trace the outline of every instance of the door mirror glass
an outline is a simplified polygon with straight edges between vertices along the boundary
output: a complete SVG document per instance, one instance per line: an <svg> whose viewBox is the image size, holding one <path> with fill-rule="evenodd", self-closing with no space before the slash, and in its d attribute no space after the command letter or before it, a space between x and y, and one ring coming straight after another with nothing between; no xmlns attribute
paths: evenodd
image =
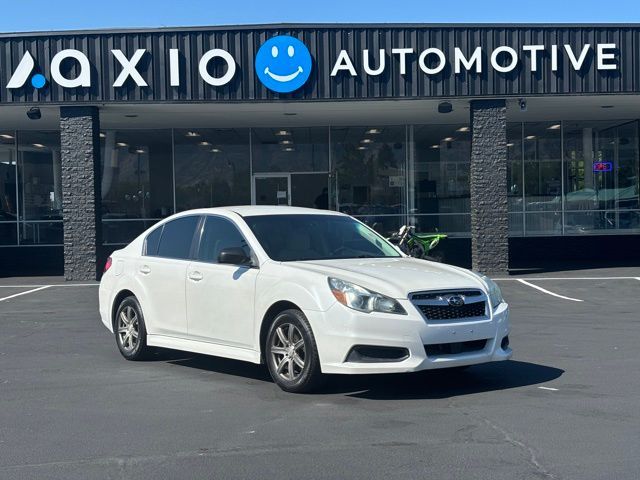
<svg viewBox="0 0 640 480"><path fill-rule="evenodd" d="M222 264L245 265L251 265L251 260L246 254L244 249L240 247L229 247L221 250L218 256L218 263Z"/></svg>

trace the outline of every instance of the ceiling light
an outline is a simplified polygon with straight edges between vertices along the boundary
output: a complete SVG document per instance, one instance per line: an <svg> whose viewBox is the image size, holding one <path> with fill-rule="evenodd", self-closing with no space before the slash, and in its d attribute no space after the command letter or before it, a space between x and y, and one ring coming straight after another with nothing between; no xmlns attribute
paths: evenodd
<svg viewBox="0 0 640 480"><path fill-rule="evenodd" d="M555 124L550 126L546 129L551 130L557 130L561 128L561 124Z"/></svg>
<svg viewBox="0 0 640 480"><path fill-rule="evenodd" d="M366 144L373 143L373 140L368 138L367 138L360 140L360 143Z"/></svg>
<svg viewBox="0 0 640 480"><path fill-rule="evenodd" d="M283 151L290 152L291 152L295 150L293 147L287 147L283 149L285 150Z"/></svg>
<svg viewBox="0 0 640 480"><path fill-rule="evenodd" d="M469 132L470 130L471 129L467 126L464 126L459 128L455 131L460 132Z"/></svg>
<svg viewBox="0 0 640 480"><path fill-rule="evenodd" d="M129 145L126 143L122 142L118 142L115 144L119 147L126 147Z"/></svg>
<svg viewBox="0 0 640 480"><path fill-rule="evenodd" d="M14 139L14 136L7 134L0 134L0 137L6 139Z"/></svg>
<svg viewBox="0 0 640 480"><path fill-rule="evenodd" d="M199 137L200 135L200 134L194 131L189 131L184 135L187 137Z"/></svg>
<svg viewBox="0 0 640 480"><path fill-rule="evenodd" d="M439 149L440 147L439 145L435 144L430 147L432 149Z"/></svg>
<svg viewBox="0 0 640 480"><path fill-rule="evenodd" d="M364 146L359 146L358 145L357 150L365 150L368 148Z"/></svg>
<svg viewBox="0 0 640 480"><path fill-rule="evenodd" d="M441 141L447 142L451 142L455 139L452 137L446 137Z"/></svg>
<svg viewBox="0 0 640 480"><path fill-rule="evenodd" d="M536 139L536 136L534 135L529 135L531 136L526 136L525 139L528 140L532 140Z"/></svg>
<svg viewBox="0 0 640 480"><path fill-rule="evenodd" d="M287 136L291 133L285 130L280 130L274 134L277 136Z"/></svg>
<svg viewBox="0 0 640 480"><path fill-rule="evenodd" d="M372 128L368 130L367 129L366 134L377 134L381 133L381 129L373 128Z"/></svg>
<svg viewBox="0 0 640 480"><path fill-rule="evenodd" d="M513 147L514 145L514 143L507 143L506 146L509 147Z"/></svg>
<svg viewBox="0 0 640 480"><path fill-rule="evenodd" d="M199 142L199 145L202 146L207 146L211 145L211 143L207 141L203 141Z"/></svg>
<svg viewBox="0 0 640 480"><path fill-rule="evenodd" d="M105 138L106 136L106 134L102 132L99 133L100 138Z"/></svg>
<svg viewBox="0 0 640 480"><path fill-rule="evenodd" d="M222 151L218 148L212 148L210 151L210 152L215 153L219 153Z"/></svg>
<svg viewBox="0 0 640 480"><path fill-rule="evenodd" d="M284 145L288 145L294 143L290 140L283 140L279 142L280 144Z"/></svg>
<svg viewBox="0 0 640 480"><path fill-rule="evenodd" d="M146 153L145 152L145 150L141 148L139 148L135 150L135 153L140 154Z"/></svg>
<svg viewBox="0 0 640 480"><path fill-rule="evenodd" d="M45 145L38 143L33 143L32 145L37 148L45 148Z"/></svg>

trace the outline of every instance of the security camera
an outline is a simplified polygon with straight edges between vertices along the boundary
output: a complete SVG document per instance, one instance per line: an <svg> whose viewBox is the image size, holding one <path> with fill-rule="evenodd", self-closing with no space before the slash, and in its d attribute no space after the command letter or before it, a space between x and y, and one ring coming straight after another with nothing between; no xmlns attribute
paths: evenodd
<svg viewBox="0 0 640 480"><path fill-rule="evenodd" d="M439 103L438 108L438 112L441 113L451 113L453 110L452 104L449 102L444 101L446 102L443 102Z"/></svg>
<svg viewBox="0 0 640 480"><path fill-rule="evenodd" d="M525 99L519 99L519 105L520 109L522 112L526 112L527 110L527 103Z"/></svg>
<svg viewBox="0 0 640 480"><path fill-rule="evenodd" d="M34 120L39 120L41 117L41 113L40 109L36 107L33 107L28 110L26 114L29 119Z"/></svg>

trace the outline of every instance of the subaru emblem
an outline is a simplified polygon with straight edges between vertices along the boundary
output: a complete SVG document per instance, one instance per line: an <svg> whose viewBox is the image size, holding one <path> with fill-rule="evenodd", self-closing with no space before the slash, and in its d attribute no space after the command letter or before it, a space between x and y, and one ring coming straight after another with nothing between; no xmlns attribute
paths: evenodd
<svg viewBox="0 0 640 480"><path fill-rule="evenodd" d="M447 299L448 303L451 306L457 306L455 307L461 306L465 304L465 300L464 296L460 295L453 295Z"/></svg>

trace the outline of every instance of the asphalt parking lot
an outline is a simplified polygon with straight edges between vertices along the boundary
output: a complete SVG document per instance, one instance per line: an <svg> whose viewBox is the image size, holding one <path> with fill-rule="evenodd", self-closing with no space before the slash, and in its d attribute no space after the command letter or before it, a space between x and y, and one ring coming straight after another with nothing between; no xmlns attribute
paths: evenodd
<svg viewBox="0 0 640 480"><path fill-rule="evenodd" d="M0 479L61 479L148 478L161 479L370 478L427 479L640 479L640 348L640 314L640 269L619 269L513 277L498 281L511 308L513 361L479 366L455 374L447 371L385 376L333 377L323 393L311 395L291 395L277 389L262 366L166 350L151 361L136 363L124 360L97 316L97 286L68 284L34 290L60 281L53 279L2 279L0 285Z"/></svg>

